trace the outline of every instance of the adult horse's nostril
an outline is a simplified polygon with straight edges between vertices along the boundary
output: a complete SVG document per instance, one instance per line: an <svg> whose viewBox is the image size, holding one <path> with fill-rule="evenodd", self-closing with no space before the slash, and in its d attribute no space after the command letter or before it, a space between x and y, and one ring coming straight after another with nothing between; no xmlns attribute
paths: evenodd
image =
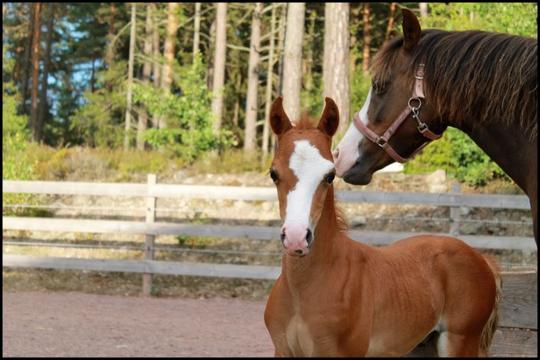
<svg viewBox="0 0 540 360"><path fill-rule="evenodd" d="M332 152L333 160L336 161L338 159L339 155L339 148L337 148Z"/></svg>
<svg viewBox="0 0 540 360"><path fill-rule="evenodd" d="M303 254L303 250L299 249L295 250L295 253L299 255L302 255Z"/></svg>
<svg viewBox="0 0 540 360"><path fill-rule="evenodd" d="M310 229L308 227L307 232L306 239L308 246L310 245L313 239L312 233Z"/></svg>
<svg viewBox="0 0 540 360"><path fill-rule="evenodd" d="M285 229L283 229L280 236L282 242L284 242L286 237L285 233Z"/></svg>

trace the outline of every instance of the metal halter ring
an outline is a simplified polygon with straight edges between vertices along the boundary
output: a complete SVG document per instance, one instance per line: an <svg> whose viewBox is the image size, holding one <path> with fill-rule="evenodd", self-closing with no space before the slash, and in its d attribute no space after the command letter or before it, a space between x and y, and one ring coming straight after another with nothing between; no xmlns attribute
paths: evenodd
<svg viewBox="0 0 540 360"><path fill-rule="evenodd" d="M387 142L387 140L386 139L382 137L378 137L376 140L376 144L381 147L383 147Z"/></svg>
<svg viewBox="0 0 540 360"><path fill-rule="evenodd" d="M412 110L419 110L422 104L420 98L416 97L411 97L408 101L408 107ZM415 101L414 100L418 101L418 106L416 107L411 105L411 101Z"/></svg>

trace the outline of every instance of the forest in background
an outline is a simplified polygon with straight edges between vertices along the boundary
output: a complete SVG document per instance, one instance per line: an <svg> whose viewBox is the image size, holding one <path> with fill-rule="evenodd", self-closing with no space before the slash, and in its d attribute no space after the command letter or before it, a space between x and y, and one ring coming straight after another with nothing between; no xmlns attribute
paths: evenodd
<svg viewBox="0 0 540 360"><path fill-rule="evenodd" d="M270 103L279 95L284 95L286 111L294 119L302 109L315 117L322 111L324 95L336 99L341 113L340 135L348 126L352 112L361 107L370 86L369 67L371 59L384 42L401 33L401 7L410 8L419 16L422 27L455 30L479 29L535 37L537 32L537 3L185 3L3 3L3 179L43 178L49 164L63 161L73 148L95 149L98 154L106 153L112 164L140 160L126 171L154 171L165 166L170 158L188 166L211 154L222 159L236 149L241 163L253 160L263 168L273 141L267 121ZM458 179L474 185L481 185L504 174L465 134L450 128L442 139L428 146L406 169L412 173L442 168Z"/></svg>

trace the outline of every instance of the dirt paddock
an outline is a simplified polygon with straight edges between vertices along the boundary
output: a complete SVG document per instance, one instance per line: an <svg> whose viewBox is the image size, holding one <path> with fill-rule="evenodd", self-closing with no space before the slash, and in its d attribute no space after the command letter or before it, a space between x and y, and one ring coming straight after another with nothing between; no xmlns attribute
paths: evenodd
<svg viewBox="0 0 540 360"><path fill-rule="evenodd" d="M209 299L159 298L128 297L65 292L3 292L3 356L41 357L46 356L62 357L153 356L273 356L273 347L263 321L265 302L234 299L213 298Z"/></svg>
<svg viewBox="0 0 540 360"><path fill-rule="evenodd" d="M3 357L180 357L191 356L202 357L211 356L234 357L273 357L273 346L264 324L263 315L266 301L260 300L230 299L217 297L196 299L190 298L146 298L134 296L101 295L78 292L20 291L3 291ZM504 334L497 330L490 356L536 356L536 332L527 333L527 338L534 338L524 342L523 337L508 331ZM505 337L507 346L501 346L501 342Z"/></svg>

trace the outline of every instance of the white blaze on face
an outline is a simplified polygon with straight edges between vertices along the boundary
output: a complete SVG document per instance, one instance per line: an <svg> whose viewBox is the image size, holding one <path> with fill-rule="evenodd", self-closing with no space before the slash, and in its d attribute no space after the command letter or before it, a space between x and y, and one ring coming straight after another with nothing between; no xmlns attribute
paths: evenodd
<svg viewBox="0 0 540 360"><path fill-rule="evenodd" d="M355 123L351 123L346 133L338 145L336 150L334 152L334 159L337 176L342 177L355 163L359 156L358 146L363 137L354 124ZM360 112L360 118L363 123L367 125L368 121L368 110L371 99L371 87L370 89L365 102Z"/></svg>
<svg viewBox="0 0 540 360"><path fill-rule="evenodd" d="M334 168L334 164L322 156L317 148L312 145L306 140L295 141L295 149L290 158L289 166L298 179L296 186L288 193L287 198L286 216L284 223L284 228L302 228L305 232L311 224L309 217L314 194L324 175L328 173ZM288 239L293 242L298 239Z"/></svg>

